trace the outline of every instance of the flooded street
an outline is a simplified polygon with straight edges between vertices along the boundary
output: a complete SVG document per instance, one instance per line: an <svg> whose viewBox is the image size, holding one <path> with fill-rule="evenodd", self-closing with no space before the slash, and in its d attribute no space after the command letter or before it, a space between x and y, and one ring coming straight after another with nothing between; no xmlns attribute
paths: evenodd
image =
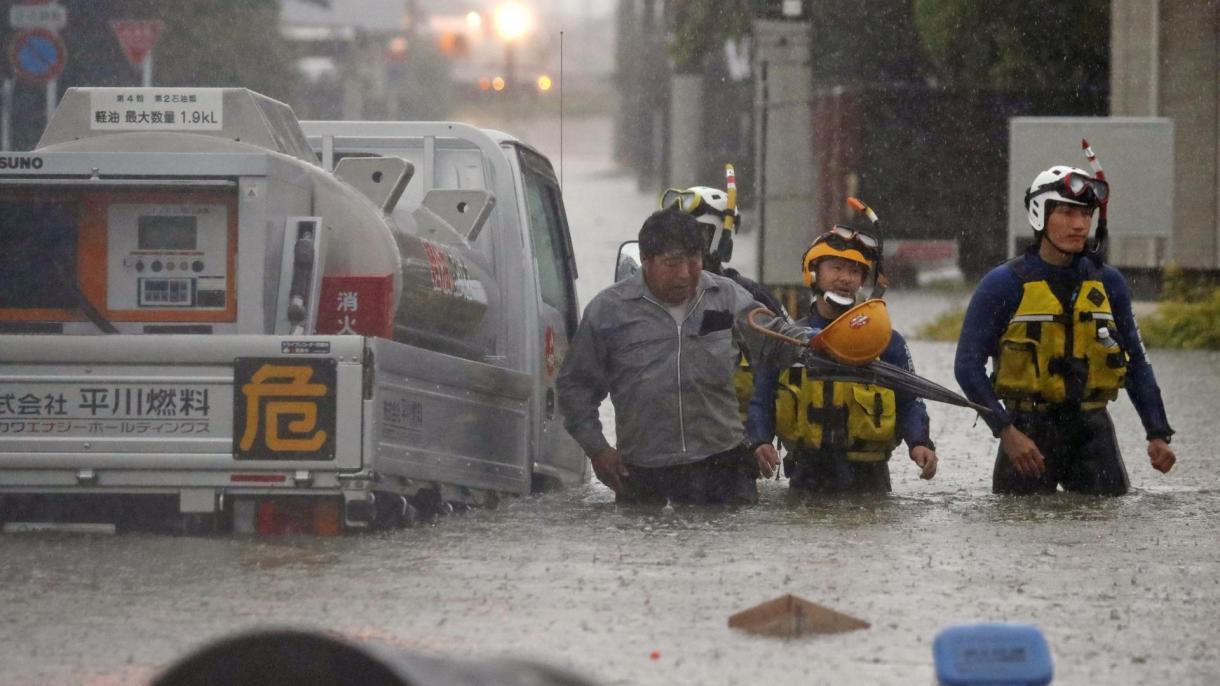
<svg viewBox="0 0 1220 686"><path fill-rule="evenodd" d="M604 684L933 684L931 641L940 629L955 622L1026 621L1043 628L1054 658L1057 684L1209 684L1220 675L1220 655L1213 638L1220 626L1220 455L1210 431L1220 412L1220 353L1153 350L1151 354L1175 435L1178 466L1166 477L1150 468L1138 417L1124 394L1112 408L1133 489L1125 498L997 498L989 493L996 440L967 410L931 404L932 433L941 461L936 479L924 483L902 449L892 461L893 495L799 503L789 499L785 480L765 482L760 505L738 510L678 508L659 512L616 508L610 491L597 483L559 493L504 501L495 511L470 511L427 526L362 536L262 538L28 534L0 536L0 684L138 684L210 640L255 627L292 625L413 650L459 656L519 656L565 666ZM610 283L616 247L633 234L656 200L608 163L609 122L597 119L569 123L564 153L565 199L579 258L581 303ZM788 592L869 621L869 630L786 642L743 635L727 628L727 616ZM908 331L964 296L896 292L889 298L897 328ZM918 372L953 389L953 344L913 342ZM500 124L536 144L558 164L557 141L548 123ZM734 262L748 259L748 244Z"/></svg>

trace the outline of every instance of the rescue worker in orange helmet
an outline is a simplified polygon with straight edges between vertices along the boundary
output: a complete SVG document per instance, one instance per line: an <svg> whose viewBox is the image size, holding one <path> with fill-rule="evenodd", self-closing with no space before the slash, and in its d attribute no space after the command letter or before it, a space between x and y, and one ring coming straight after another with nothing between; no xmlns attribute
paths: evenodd
<svg viewBox="0 0 1220 686"><path fill-rule="evenodd" d="M1152 468L1168 473L1177 459L1169 444L1173 432L1132 311L1130 290L1120 271L1102 262L1098 249L1088 247L1095 210L1109 199L1109 183L1079 168L1057 165L1037 174L1025 196L1026 215L1037 241L1028 251L985 275L970 300L956 352L955 375L967 397L993 410L984 418L1000 442L993 473L992 492L1006 494L1054 493L1061 484L1066 490L1096 495L1123 495L1130 485L1107 406L1124 386L1143 423ZM991 358L993 375L986 374L987 358Z"/></svg>
<svg viewBox="0 0 1220 686"><path fill-rule="evenodd" d="M923 401L912 394L870 384L814 379L800 366L757 374L746 430L756 454L774 455L773 437L777 435L790 454L785 462L791 490L804 493L883 493L892 490L888 462L892 450L903 440L923 479L934 478L938 458L929 435L929 419ZM809 315L795 322L819 332L835 323L832 356L845 359L860 357L852 352L851 327L842 327L841 316L855 305L860 290L876 262L879 243L872 235L838 224L815 239L803 255L801 265L804 281L813 291ZM893 332L879 359L914 372L909 346L898 332ZM857 347L879 349L872 340L860 340Z"/></svg>

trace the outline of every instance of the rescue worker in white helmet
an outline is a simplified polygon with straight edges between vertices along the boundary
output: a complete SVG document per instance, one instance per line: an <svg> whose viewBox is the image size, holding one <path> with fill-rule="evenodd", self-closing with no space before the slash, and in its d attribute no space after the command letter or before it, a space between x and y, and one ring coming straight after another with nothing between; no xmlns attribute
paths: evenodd
<svg viewBox="0 0 1220 686"><path fill-rule="evenodd" d="M741 286L760 303L772 312L787 319L787 312L774 296L759 283L743 275L735 269L723 265L731 259L733 244L733 231L726 229L726 218L731 218L739 231L741 224L740 214L734 208L730 208L727 191L705 186L694 186L684 189L668 189L662 195L660 203L661 208L673 207L692 216L705 225L705 247L703 259L703 270L727 277ZM742 420L746 419L748 405L753 392L753 371L745 350L743 349L733 381Z"/></svg>
<svg viewBox="0 0 1220 686"><path fill-rule="evenodd" d="M774 454L773 436L777 434L790 455L785 464L791 490L802 493L883 493L892 490L887 462L893 449L905 440L909 456L920 469L922 479L934 478L938 460L929 433L929 420L923 400L909 393L869 384L811 378L800 365L781 370L758 370L746 428L757 456ZM803 281L813 290L809 315L795 322L818 331L825 329L856 304L858 293L877 262L879 244L874 236L840 224L816 238L802 256ZM911 355L903 337L895 330L879 359L914 372ZM853 345L850 326L841 345ZM854 343L868 348L870 341L860 340Z"/></svg>
<svg viewBox="0 0 1220 686"><path fill-rule="evenodd" d="M1155 375L1145 353L1132 310L1130 289L1121 273L1088 250L1094 211L1109 199L1109 184L1081 169L1056 165L1036 175L1025 196L1025 207L1036 241L1025 253L991 271L981 280L968 306L956 354L955 376L968 398L993 410L985 419L1000 443L993 474L993 492L1005 494L1054 493L1061 484L1068 491L1101 495L1122 495L1129 490L1129 481L1106 405L1125 387L1142 421L1152 467L1167 473L1177 460L1169 444L1172 435ZM989 379L985 366L990 357L993 373Z"/></svg>
<svg viewBox="0 0 1220 686"><path fill-rule="evenodd" d="M705 233L704 270L730 278L748 291L754 298L777 314L784 314L782 306L761 284L741 274L738 270L723 265L731 259L733 247L733 231L725 231L725 219L731 216L737 231L741 226L741 217L735 208L728 208L728 192L719 189L705 186L693 186L685 189L668 189L662 194L660 208L673 207L692 216L707 226Z"/></svg>

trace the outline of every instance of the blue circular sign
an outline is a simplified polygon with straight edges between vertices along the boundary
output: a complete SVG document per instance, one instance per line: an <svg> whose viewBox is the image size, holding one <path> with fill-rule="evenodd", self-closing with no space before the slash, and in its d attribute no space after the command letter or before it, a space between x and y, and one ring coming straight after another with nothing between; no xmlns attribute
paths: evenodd
<svg viewBox="0 0 1220 686"><path fill-rule="evenodd" d="M66 48L57 34L44 29L31 29L20 33L14 38L10 52L10 59L17 76L30 81L43 82L55 79L61 74L66 60Z"/></svg>

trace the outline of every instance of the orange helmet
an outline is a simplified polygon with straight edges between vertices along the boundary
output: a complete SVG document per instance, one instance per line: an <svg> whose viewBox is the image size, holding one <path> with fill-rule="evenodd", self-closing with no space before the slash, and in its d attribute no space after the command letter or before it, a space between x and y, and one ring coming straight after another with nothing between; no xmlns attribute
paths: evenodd
<svg viewBox="0 0 1220 686"><path fill-rule="evenodd" d="M811 347L825 352L835 360L844 364L859 366L878 359L889 344L892 333L891 321L884 300L870 299L847 310L828 325L810 342Z"/></svg>
<svg viewBox="0 0 1220 686"><path fill-rule="evenodd" d="M821 259L827 257L835 257L855 262L864 266L867 272L873 269L879 243L875 237L843 225L834 225L831 230L815 238L802 257L802 273L803 281L807 287L813 287L816 280L816 263Z"/></svg>

